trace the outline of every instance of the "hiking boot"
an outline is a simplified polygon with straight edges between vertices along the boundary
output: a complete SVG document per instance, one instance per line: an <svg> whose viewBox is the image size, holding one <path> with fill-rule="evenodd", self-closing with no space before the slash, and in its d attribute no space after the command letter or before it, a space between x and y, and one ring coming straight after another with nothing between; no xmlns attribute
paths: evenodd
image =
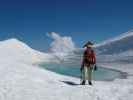
<svg viewBox="0 0 133 100"><path fill-rule="evenodd" d="M87 82L90 84L88 85L92 85L92 82L91 81Z"/></svg>
<svg viewBox="0 0 133 100"><path fill-rule="evenodd" d="M83 80L81 84L81 85L85 85L85 80Z"/></svg>

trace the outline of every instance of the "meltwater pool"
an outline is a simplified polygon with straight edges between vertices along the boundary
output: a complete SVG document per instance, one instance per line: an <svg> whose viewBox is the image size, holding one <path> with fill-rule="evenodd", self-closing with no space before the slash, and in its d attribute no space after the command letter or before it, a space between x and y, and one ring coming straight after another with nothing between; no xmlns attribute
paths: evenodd
<svg viewBox="0 0 133 100"><path fill-rule="evenodd" d="M68 64L58 63L60 64L54 63L46 63L48 64L44 63L46 64L41 64L40 66L48 70L55 72L59 74L70 76L79 78L81 77L80 70L80 65L76 64ZM93 80L100 81L111 81L117 78L124 78L123 75L123 73L119 71L112 69L105 68L98 66L98 70L97 71L93 71Z"/></svg>

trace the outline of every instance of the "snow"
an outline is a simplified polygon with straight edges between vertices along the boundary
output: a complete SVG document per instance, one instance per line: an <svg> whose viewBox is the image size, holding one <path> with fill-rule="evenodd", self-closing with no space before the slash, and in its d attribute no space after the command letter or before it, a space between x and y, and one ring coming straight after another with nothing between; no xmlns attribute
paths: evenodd
<svg viewBox="0 0 133 100"><path fill-rule="evenodd" d="M110 39L95 45L94 47L95 47L98 57L99 58L98 61L107 62L114 62L112 63L116 62L119 63L117 62L122 63L120 62L128 63L132 63L133 61L133 42L131 42L133 38L133 30L130 31L125 33L124 33L119 36L116 37L112 39Z"/></svg>
<svg viewBox="0 0 133 100"><path fill-rule="evenodd" d="M116 42L125 38L127 38L133 36L133 30L130 31L125 33L124 33L119 36L112 38L106 40L102 42L95 45L94 46L95 48L105 45L109 44L113 42Z"/></svg>
<svg viewBox="0 0 133 100"><path fill-rule="evenodd" d="M36 61L41 61L45 62L46 60L46 62L50 60L52 57L53 59L53 56L49 54L39 52L39 51L34 50L28 46L24 43L19 40L13 38L11 39L0 42L0 46L1 56L2 60L15 60L23 62L28 62L26 63L30 62L29 63ZM46 58L48 59L45 59Z"/></svg>
<svg viewBox="0 0 133 100"><path fill-rule="evenodd" d="M87 85L85 86L81 86L79 85L75 86L71 86L62 82L63 81L71 81L77 83L81 80L74 78L61 75L39 68L39 66L35 64L40 62L43 61L53 60L51 55L38 52L38 51L34 50L25 44L18 40L14 39L10 39L10 40L1 41L0 44L0 56L1 54L0 61L0 100L132 100L133 96L133 76L128 77L128 79L117 79L113 81L106 82L102 81L98 81L94 82L93 80L94 85L92 86ZM111 64L109 66L107 62L104 66L107 66L115 68L117 67L118 69L127 72L129 72L132 76L133 72L133 67L132 69L133 64L127 65L129 64Z"/></svg>

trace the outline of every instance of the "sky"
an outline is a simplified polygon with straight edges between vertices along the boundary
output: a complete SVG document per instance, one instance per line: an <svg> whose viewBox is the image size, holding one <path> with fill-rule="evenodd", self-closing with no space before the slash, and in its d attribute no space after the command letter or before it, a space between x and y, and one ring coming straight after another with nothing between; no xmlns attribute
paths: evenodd
<svg viewBox="0 0 133 100"><path fill-rule="evenodd" d="M0 0L0 40L4 40L10 38L16 38L22 41L23 41L33 48L42 51L47 51L49 48L49 46L52 41L46 34L49 32L54 32L58 33L62 36L71 36L77 47L81 47L86 41L90 40L94 42L95 43L97 43L109 38L114 37L124 32L126 32L133 29L133 1L131 0Z"/></svg>

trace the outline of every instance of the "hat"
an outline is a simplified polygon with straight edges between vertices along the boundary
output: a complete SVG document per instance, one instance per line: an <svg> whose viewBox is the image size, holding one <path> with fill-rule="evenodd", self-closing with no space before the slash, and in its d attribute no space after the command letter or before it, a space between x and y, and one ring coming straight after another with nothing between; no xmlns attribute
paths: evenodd
<svg viewBox="0 0 133 100"><path fill-rule="evenodd" d="M89 41L83 46L83 48L88 46L92 47L93 45L93 43Z"/></svg>

